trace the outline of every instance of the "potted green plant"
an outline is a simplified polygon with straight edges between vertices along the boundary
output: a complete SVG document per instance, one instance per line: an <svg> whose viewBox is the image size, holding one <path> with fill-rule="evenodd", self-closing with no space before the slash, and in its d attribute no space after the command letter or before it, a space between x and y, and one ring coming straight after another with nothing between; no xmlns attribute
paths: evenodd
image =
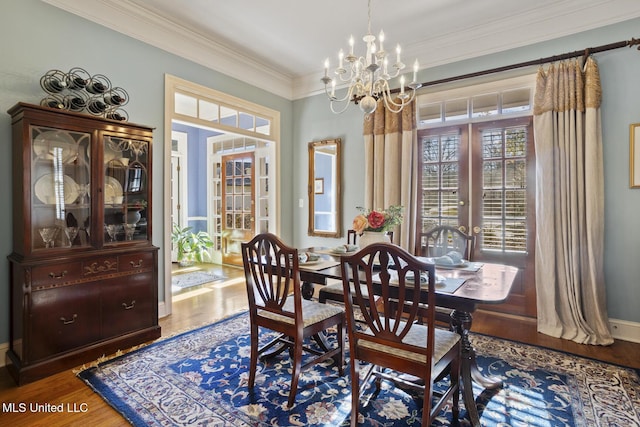
<svg viewBox="0 0 640 427"><path fill-rule="evenodd" d="M201 231L194 233L192 227L182 227L174 223L172 234L172 242L176 245L177 251L177 260L180 266L192 265L196 262L202 263L206 259L211 258L208 249L213 246L213 242L208 233Z"/></svg>

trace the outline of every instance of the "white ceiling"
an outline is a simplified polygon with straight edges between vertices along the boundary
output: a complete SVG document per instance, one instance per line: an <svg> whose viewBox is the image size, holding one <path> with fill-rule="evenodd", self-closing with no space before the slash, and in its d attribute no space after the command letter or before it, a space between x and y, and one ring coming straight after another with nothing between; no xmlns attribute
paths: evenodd
<svg viewBox="0 0 640 427"><path fill-rule="evenodd" d="M117 0L42 0L45 2L155 46L289 99L297 99L320 91L324 60L329 57L335 65L339 48L348 49L347 40L351 34L356 40L356 53L363 53L361 38L367 31L367 0ZM422 69L532 44L619 22L640 16L640 0L372 0L371 29L374 36L383 28L387 50L399 43L403 51L403 62L410 65L417 57ZM604 44L620 40L606 40Z"/></svg>

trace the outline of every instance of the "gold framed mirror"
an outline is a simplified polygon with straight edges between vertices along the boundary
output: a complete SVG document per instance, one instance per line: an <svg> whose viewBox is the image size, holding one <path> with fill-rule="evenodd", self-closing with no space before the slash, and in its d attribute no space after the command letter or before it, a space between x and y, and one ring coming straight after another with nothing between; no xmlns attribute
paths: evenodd
<svg viewBox="0 0 640 427"><path fill-rule="evenodd" d="M309 160L308 202L309 208L309 219L308 234L312 236L333 237L341 237L342 233L341 174L341 138L311 142L308 144Z"/></svg>

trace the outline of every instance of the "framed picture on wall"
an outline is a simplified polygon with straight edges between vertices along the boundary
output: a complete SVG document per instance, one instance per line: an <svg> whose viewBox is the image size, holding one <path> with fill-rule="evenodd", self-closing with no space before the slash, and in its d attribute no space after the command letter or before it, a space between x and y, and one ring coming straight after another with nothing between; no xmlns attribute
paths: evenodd
<svg viewBox="0 0 640 427"><path fill-rule="evenodd" d="M324 192L324 178L317 178L315 179L314 188L314 193L317 194L323 194Z"/></svg>
<svg viewBox="0 0 640 427"><path fill-rule="evenodd" d="M635 124L631 124L630 127L630 188L640 188L640 123Z"/></svg>

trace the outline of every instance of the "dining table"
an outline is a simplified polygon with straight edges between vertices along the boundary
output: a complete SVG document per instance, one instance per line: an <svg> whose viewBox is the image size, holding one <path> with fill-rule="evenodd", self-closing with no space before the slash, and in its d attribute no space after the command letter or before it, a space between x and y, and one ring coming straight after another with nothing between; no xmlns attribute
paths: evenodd
<svg viewBox="0 0 640 427"><path fill-rule="evenodd" d="M443 266L436 264L436 273L445 286L436 286L436 303L438 307L450 309L450 327L460 335L462 346L462 357L461 370L463 401L472 425L480 426L479 416L473 393L472 381L486 389L501 388L503 384L500 378L485 375L479 370L476 359L476 353L469 336L472 326L472 314L480 304L500 304L508 298L518 271L518 267L495 263L466 261L457 266ZM352 254L356 251L344 254L338 253L332 248L318 247L308 247L298 251L319 254L319 259L313 262L301 263L299 269L303 297L309 299L313 298L315 285L324 285L333 280L342 280L339 257Z"/></svg>

